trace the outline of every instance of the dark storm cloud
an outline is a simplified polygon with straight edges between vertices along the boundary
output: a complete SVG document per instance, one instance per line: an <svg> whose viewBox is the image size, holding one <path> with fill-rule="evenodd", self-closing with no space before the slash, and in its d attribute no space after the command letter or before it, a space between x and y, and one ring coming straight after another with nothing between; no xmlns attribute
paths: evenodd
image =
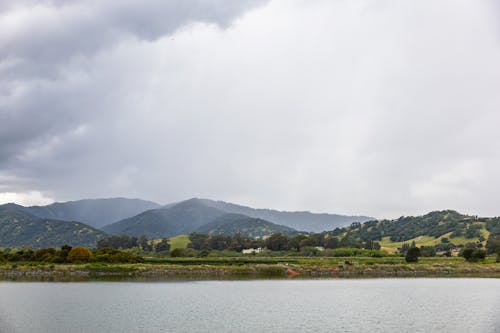
<svg viewBox="0 0 500 333"><path fill-rule="evenodd" d="M224 28L240 14L264 2L260 0L240 1L196 0L192 1L162 1L158 0L136 1L132 0L118 1L3 1L0 8L0 111L0 143L0 163L18 157L28 143L66 131L72 126L77 126L82 118L91 118L95 108L88 100L101 98L95 92L80 90L81 79L85 80L87 69L79 67L86 58L92 58L96 53L103 52L130 37L140 39L153 40L170 34L190 23L203 22L216 24Z"/></svg>

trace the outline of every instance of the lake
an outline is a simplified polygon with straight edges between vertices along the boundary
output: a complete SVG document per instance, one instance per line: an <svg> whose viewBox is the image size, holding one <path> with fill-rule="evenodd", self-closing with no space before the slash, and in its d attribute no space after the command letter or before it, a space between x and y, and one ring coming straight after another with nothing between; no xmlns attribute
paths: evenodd
<svg viewBox="0 0 500 333"><path fill-rule="evenodd" d="M403 279L341 279L319 280L276 280L153 282L79 282L75 283L43 282L0 282L0 333L18 333L45 332L49 333L146 332L481 332L500 332L500 279L468 278L407 278Z"/></svg>

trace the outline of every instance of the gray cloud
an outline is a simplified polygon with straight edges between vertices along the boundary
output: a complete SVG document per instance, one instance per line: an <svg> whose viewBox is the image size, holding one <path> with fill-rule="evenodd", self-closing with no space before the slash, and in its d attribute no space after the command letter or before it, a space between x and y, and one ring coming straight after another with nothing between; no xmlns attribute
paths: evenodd
<svg viewBox="0 0 500 333"><path fill-rule="evenodd" d="M33 191L58 200L86 197L137 196L165 203L197 195L268 207L385 216L422 213L434 209L454 208L469 213L500 215L495 199L500 180L497 170L500 166L500 96L500 48L497 20L491 2L440 0L429 6L422 2L400 1L337 1L302 2L274 1L264 4L234 2L238 7L221 7L220 2L118 2L101 6L100 2L25 2L0 8L0 28L8 18L26 7L35 6L18 28L1 29L0 101L0 191L38 198Z"/></svg>
<svg viewBox="0 0 500 333"><path fill-rule="evenodd" d="M89 55L118 43L128 36L151 40L170 34L187 24L198 22L214 23L225 27L236 17L247 10L263 2L262 0L231 1L207 0L183 1L173 0L169 1L153 0L139 1L135 0L113 1L76 1L28 1L4 6L11 10L4 10L0 22L1 31L0 48L0 59L10 59L25 61L36 61L36 65L46 65L46 62L62 62L79 55Z"/></svg>
<svg viewBox="0 0 500 333"><path fill-rule="evenodd" d="M74 1L7 1L2 4L0 18L0 92L2 96L0 122L9 125L0 127L0 140L4 143L0 148L0 164L22 150L23 145L40 137L54 135L79 122L94 112L92 103L81 105L91 99L100 99L99 92L80 90L85 81L93 79L87 76L88 68L80 68L81 65L93 66L87 59L131 38L152 40L169 35L186 25L198 22L214 23L225 28L237 16L263 2L259 0L228 2L202 0L198 1L161 1L157 0L141 1Z"/></svg>

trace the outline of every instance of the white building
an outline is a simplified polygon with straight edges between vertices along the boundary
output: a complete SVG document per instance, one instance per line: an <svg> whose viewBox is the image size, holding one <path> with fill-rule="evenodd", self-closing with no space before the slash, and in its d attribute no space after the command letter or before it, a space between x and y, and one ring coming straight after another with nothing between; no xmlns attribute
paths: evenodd
<svg viewBox="0 0 500 333"><path fill-rule="evenodd" d="M255 249L254 248L250 249L243 249L242 252L244 254L248 254L259 253L264 250L260 247Z"/></svg>

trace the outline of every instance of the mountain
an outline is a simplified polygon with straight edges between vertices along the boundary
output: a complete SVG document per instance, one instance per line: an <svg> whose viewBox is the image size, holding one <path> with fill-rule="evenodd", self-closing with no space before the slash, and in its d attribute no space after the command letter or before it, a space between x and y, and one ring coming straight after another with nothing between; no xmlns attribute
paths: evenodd
<svg viewBox="0 0 500 333"><path fill-rule="evenodd" d="M34 248L51 247L59 247L66 244L73 246L78 245L95 247L97 240L106 237L105 233L90 226L79 222L72 222L42 218L32 215L22 209L26 207L11 204L0 206L0 247L30 247Z"/></svg>
<svg viewBox="0 0 500 333"><path fill-rule="evenodd" d="M138 237L145 234L148 238L162 238L195 232L202 233L229 234L239 233L253 237L260 237L277 232L281 232L289 234L297 233L297 231L285 226L277 225L265 220L251 217L240 214L234 214L209 206L203 200L197 199L191 199L179 203L166 206L159 209L150 210L104 227L103 231L113 234L124 234Z"/></svg>
<svg viewBox="0 0 500 333"><path fill-rule="evenodd" d="M321 214L304 211L294 212L272 210L270 209L257 209L225 202L206 199L198 199L206 205L212 207L222 210L228 213L240 214L269 221L273 223L290 227L297 230L312 232L320 232L334 229L338 227L343 227L349 225L354 222L364 222L376 219L366 216L351 216L332 214L321 213Z"/></svg>
<svg viewBox="0 0 500 333"><path fill-rule="evenodd" d="M123 220L106 226L101 230L113 234L124 234L134 236L138 236L145 235L149 238L164 238L193 232L203 225L207 224L226 213L218 209L205 205L197 199L192 199L158 209L149 210L132 217Z"/></svg>
<svg viewBox="0 0 500 333"><path fill-rule="evenodd" d="M78 221L87 224L96 228L100 228L106 225L138 214L144 211L160 207L160 205L154 202L137 199L114 198L108 199L87 199L75 201L61 202L54 203L46 206L36 206L26 207L15 205L17 209L20 209L32 215L44 218L61 220Z"/></svg>
<svg viewBox="0 0 500 333"><path fill-rule="evenodd" d="M299 232L291 228L284 226L275 224L261 219L248 217L248 216L237 214L226 214L217 218L213 221L200 227L196 231L196 233L222 235L229 235L240 234L247 237L258 238L276 233L281 233L289 235L295 235Z"/></svg>

